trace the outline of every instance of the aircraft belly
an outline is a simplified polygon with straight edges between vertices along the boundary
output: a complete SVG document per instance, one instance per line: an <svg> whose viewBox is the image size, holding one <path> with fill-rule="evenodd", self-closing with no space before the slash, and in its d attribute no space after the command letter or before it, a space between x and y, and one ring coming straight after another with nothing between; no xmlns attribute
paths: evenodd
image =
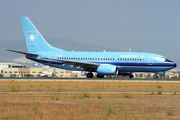
<svg viewBox="0 0 180 120"><path fill-rule="evenodd" d="M124 66L122 67L118 67L119 69L119 71L126 72L155 72L162 71L166 71L170 69L172 68L170 67L154 67L156 66L152 67L154 66L148 67L147 65L147 67L133 66Z"/></svg>

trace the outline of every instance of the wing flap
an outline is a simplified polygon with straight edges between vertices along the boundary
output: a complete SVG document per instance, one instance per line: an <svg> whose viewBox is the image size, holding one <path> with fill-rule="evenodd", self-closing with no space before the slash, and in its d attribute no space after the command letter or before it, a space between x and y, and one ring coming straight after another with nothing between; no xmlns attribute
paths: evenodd
<svg viewBox="0 0 180 120"><path fill-rule="evenodd" d="M57 61L60 61L64 63L64 65L72 65L72 67L76 67L87 68L96 68L100 65L96 63L92 63L84 61L78 61L66 60L62 60L50 58L42 58L40 59L45 59Z"/></svg>

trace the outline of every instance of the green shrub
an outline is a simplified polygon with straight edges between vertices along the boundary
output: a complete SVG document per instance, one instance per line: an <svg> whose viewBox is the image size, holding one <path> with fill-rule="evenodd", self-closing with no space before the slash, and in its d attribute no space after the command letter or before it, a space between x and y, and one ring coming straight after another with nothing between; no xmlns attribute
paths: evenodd
<svg viewBox="0 0 180 120"><path fill-rule="evenodd" d="M98 95L98 99L102 99L102 96L100 95Z"/></svg>
<svg viewBox="0 0 180 120"><path fill-rule="evenodd" d="M77 96L77 94L71 94L72 99L75 99Z"/></svg>
<svg viewBox="0 0 180 120"><path fill-rule="evenodd" d="M17 85L16 86L12 84L12 85L9 86L10 91L13 92L19 92L20 91L20 87L21 86Z"/></svg>
<svg viewBox="0 0 180 120"><path fill-rule="evenodd" d="M157 88L162 88L162 86L157 85Z"/></svg>
<svg viewBox="0 0 180 120"><path fill-rule="evenodd" d="M3 74L0 74L0 77L3 77Z"/></svg>
<svg viewBox="0 0 180 120"><path fill-rule="evenodd" d="M30 88L33 88L35 86L31 85L30 84Z"/></svg>
<svg viewBox="0 0 180 120"><path fill-rule="evenodd" d="M59 85L57 90L55 91L57 92L61 92L65 91L61 85Z"/></svg>
<svg viewBox="0 0 180 120"><path fill-rule="evenodd" d="M157 94L162 94L162 89L158 89Z"/></svg>
<svg viewBox="0 0 180 120"><path fill-rule="evenodd" d="M38 114L41 112L40 106L40 102L38 101L33 100L33 103L34 111L37 115Z"/></svg>
<svg viewBox="0 0 180 120"><path fill-rule="evenodd" d="M107 116L111 116L109 115L114 114L115 116L116 112L115 107L111 104L107 104L109 105L105 105L105 111Z"/></svg>
<svg viewBox="0 0 180 120"><path fill-rule="evenodd" d="M89 111L89 110L88 106L83 106L83 110L86 115Z"/></svg>
<svg viewBox="0 0 180 120"><path fill-rule="evenodd" d="M90 93L85 91L86 92L79 92L79 97L80 99L89 98L90 97Z"/></svg>
<svg viewBox="0 0 180 120"><path fill-rule="evenodd" d="M38 87L40 88L37 88L38 93L39 92L43 92L44 90L45 89Z"/></svg>
<svg viewBox="0 0 180 120"><path fill-rule="evenodd" d="M55 100L59 100L59 96L56 94L52 95L51 94L51 99Z"/></svg>
<svg viewBox="0 0 180 120"><path fill-rule="evenodd" d="M18 120L28 120L27 115L25 113L21 112L17 112L16 114L15 112L15 119Z"/></svg>
<svg viewBox="0 0 180 120"><path fill-rule="evenodd" d="M166 107L165 110L167 115L169 116L173 116L174 114L174 110L170 108Z"/></svg>
<svg viewBox="0 0 180 120"><path fill-rule="evenodd" d="M124 98L132 98L132 94L126 93L124 94Z"/></svg>

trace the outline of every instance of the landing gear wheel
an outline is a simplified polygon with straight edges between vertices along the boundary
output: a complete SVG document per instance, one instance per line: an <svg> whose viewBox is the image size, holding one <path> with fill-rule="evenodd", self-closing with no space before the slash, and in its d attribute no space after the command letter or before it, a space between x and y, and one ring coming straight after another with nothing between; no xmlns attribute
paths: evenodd
<svg viewBox="0 0 180 120"><path fill-rule="evenodd" d="M104 78L104 75L98 75L97 73L97 78Z"/></svg>
<svg viewBox="0 0 180 120"><path fill-rule="evenodd" d="M88 78L93 78L93 74L91 73L89 73L85 76Z"/></svg>
<svg viewBox="0 0 180 120"><path fill-rule="evenodd" d="M153 78L156 79L158 78L158 75L154 75Z"/></svg>
<svg viewBox="0 0 180 120"><path fill-rule="evenodd" d="M131 74L130 76L129 74L129 78L133 78L135 76Z"/></svg>

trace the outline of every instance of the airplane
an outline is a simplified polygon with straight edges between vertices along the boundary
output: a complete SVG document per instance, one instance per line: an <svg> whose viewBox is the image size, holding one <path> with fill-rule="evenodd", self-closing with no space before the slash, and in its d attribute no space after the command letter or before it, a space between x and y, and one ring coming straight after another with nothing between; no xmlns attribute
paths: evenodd
<svg viewBox="0 0 180 120"><path fill-rule="evenodd" d="M41 77L51 77L55 76L55 70L54 68L53 72L49 72L45 71L40 74Z"/></svg>
<svg viewBox="0 0 180 120"><path fill-rule="evenodd" d="M99 52L76 51L66 51L62 49L57 48L50 45L47 42L28 17L22 15L21 20L22 26L25 39L28 52L24 52L15 50L5 49L8 51L24 54L26 58L42 64L57 68L76 71L84 71L88 72L86 75L87 78L93 78L93 73L96 72L97 74L97 78L104 78L105 75L126 75L132 78L134 77L133 72L151 72L155 73L154 78L156 79L158 78L158 74L162 74L166 71L174 68L178 65L175 63L168 59L164 56L152 53L136 52L105 52L107 51Z"/></svg>

